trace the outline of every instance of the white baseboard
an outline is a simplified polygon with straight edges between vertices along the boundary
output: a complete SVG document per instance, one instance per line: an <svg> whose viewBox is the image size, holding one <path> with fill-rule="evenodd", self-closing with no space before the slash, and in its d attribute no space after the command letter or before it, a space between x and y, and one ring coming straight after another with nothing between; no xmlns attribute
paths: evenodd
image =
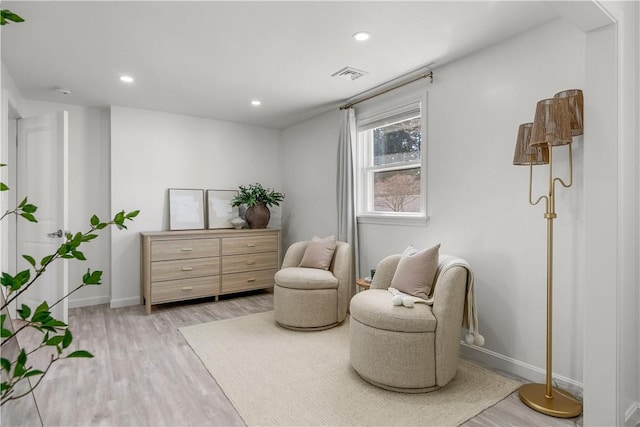
<svg viewBox="0 0 640 427"><path fill-rule="evenodd" d="M100 296L98 297L83 298L79 299L69 300L68 307L73 308L89 306L104 304L111 302L109 296Z"/></svg>
<svg viewBox="0 0 640 427"><path fill-rule="evenodd" d="M131 306L140 304L140 297L128 297L130 298L112 299L110 302L110 308L117 308Z"/></svg>
<svg viewBox="0 0 640 427"><path fill-rule="evenodd" d="M640 402L636 402L631 405L625 414L625 427L635 427L640 426Z"/></svg>
<svg viewBox="0 0 640 427"><path fill-rule="evenodd" d="M530 382L539 383L545 383L546 379L546 375L543 369L480 347L467 345L465 342L461 342L461 354L486 366L515 376ZM572 393L582 402L583 396L583 384L574 380L558 375L554 374L553 378L555 385Z"/></svg>

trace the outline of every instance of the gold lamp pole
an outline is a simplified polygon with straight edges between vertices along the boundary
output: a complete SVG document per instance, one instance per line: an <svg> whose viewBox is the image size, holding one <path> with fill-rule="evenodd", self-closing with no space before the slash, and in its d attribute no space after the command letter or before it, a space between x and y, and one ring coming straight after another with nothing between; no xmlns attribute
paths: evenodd
<svg viewBox="0 0 640 427"><path fill-rule="evenodd" d="M546 384L524 384L519 390L520 399L531 408L547 415L564 418L574 417L582 414L582 404L569 392L552 386L552 316L553 274L553 221L557 216L555 209L555 185L557 181L565 188L571 187L573 181L572 158L572 136L583 134L583 91L574 89L561 92L550 98L538 102L534 122L520 125L513 165L530 165L529 182L529 204L536 205L544 199L546 208L544 216L547 221L547 319L546 342ZM565 183L561 178L553 176L553 147L568 145L569 153L569 182ZM533 165L548 164L548 194L541 196L534 202L532 198Z"/></svg>

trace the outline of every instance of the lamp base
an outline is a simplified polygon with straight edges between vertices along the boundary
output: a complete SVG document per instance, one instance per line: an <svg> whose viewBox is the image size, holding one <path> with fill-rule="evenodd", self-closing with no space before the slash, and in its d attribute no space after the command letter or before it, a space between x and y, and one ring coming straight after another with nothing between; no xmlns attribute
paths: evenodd
<svg viewBox="0 0 640 427"><path fill-rule="evenodd" d="M519 388L519 394L521 401L531 408L543 414L561 418L570 418L578 416L582 413L582 404L570 393L564 390L552 386L552 398L546 396L546 384L525 384Z"/></svg>

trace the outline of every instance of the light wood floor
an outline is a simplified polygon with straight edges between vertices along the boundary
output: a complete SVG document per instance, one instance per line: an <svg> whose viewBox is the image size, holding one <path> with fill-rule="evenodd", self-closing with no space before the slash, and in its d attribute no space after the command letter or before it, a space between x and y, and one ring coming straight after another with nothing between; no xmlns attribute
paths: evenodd
<svg viewBox="0 0 640 427"><path fill-rule="evenodd" d="M53 369L35 392L44 424L48 426L243 426L244 423L224 394L178 331L179 327L266 311L273 309L273 294L259 291L232 297L223 297L217 303L210 300L187 303L154 306L150 316L145 316L143 306L110 309L107 305L71 309L69 323L74 336L74 344L95 354L95 359L78 359L62 362ZM566 426L581 425L581 419L560 419L544 416L521 404L517 392L462 425L466 427L487 426Z"/></svg>

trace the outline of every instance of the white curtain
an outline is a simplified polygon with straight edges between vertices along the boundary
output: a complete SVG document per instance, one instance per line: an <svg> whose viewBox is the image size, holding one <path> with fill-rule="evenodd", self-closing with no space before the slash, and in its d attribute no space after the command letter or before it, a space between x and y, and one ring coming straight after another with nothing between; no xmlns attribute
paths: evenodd
<svg viewBox="0 0 640 427"><path fill-rule="evenodd" d="M356 142L356 131L355 112L353 108L344 109L339 135L338 154L337 190L338 224L338 240L345 241L351 244L354 258L353 269L354 282L351 291L351 295L355 294L355 275L359 273L358 237L355 206L355 191L354 168L354 150Z"/></svg>

